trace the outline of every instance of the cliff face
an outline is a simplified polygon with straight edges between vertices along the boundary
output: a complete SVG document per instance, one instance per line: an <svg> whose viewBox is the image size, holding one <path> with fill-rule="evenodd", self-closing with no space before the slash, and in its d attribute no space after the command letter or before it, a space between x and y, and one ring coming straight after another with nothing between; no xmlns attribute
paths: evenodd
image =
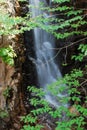
<svg viewBox="0 0 87 130"><path fill-rule="evenodd" d="M22 57L23 51L23 44L19 44L23 42L21 36L22 35L11 35L5 36L7 35L1 35L0 38L0 48L4 47L8 47L8 45L12 45L15 50L15 51L17 55L17 59L15 61L15 66L10 66L3 62L2 58L0 58L0 130L10 130L11 125L13 125L14 129L19 126L15 125L15 126L12 124L8 122L10 122L14 119L13 118L15 119L15 115L16 117L22 110L21 106L22 108L21 96L22 98L21 89L21 68L22 62L20 57ZM0 14L2 11L3 15L4 13L7 14L7 13L11 16L16 16L20 15L20 6L17 0L6 0L6 1L2 3L0 1ZM2 119L4 116L5 114L6 116L6 118ZM8 123L10 126L10 127L7 125ZM17 128L15 129L20 129L18 128Z"/></svg>
<svg viewBox="0 0 87 130"><path fill-rule="evenodd" d="M6 90L7 86L11 85L9 84L11 81L11 76L12 76L14 72L14 68L7 65L3 62L1 58L0 59L0 109L4 109L6 106L6 100L4 96L3 97L3 92ZM15 15L14 2L15 1L12 2L9 0L8 1L2 4L1 2L0 6L2 11L4 11L4 13L8 13L14 16ZM5 47L6 46L14 43L13 39L12 41L12 36L0 36L0 47Z"/></svg>

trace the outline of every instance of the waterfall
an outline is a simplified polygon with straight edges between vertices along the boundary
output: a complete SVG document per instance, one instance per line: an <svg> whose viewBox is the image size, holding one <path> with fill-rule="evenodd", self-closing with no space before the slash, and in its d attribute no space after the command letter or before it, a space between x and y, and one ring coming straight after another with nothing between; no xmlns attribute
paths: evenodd
<svg viewBox="0 0 87 130"><path fill-rule="evenodd" d="M35 48L36 57L35 61L37 73L38 79L38 83L39 81L40 86L44 88L45 91L47 86L48 85L56 81L58 79L56 78L61 78L62 76L60 71L58 65L56 65L54 58L53 58L55 54L54 55L54 50L51 48L55 48L55 46L54 37L50 34L43 30L37 27L36 27L33 32L34 34L34 42L35 46L34 50ZM44 17L50 17L45 12L40 10L39 8L40 2L44 2L45 5L47 5L46 0L30 0L30 3L31 5L36 7L37 8L32 8L31 10L32 16L33 18L39 15L44 15ZM48 91L45 96L46 100L50 103L56 107L58 107L58 103L54 97L55 96L52 96ZM62 96L61 93L60 96Z"/></svg>

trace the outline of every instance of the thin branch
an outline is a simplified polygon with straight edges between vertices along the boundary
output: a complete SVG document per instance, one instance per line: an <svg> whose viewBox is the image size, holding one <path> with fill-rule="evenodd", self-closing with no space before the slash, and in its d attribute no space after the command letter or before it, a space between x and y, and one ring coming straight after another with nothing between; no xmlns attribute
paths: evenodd
<svg viewBox="0 0 87 130"><path fill-rule="evenodd" d="M66 46L66 50L65 59L65 64L67 64L67 61L66 61L68 50L67 52L67 48Z"/></svg>
<svg viewBox="0 0 87 130"><path fill-rule="evenodd" d="M87 80L83 81L80 85L81 86L85 83L87 82Z"/></svg>
<svg viewBox="0 0 87 130"><path fill-rule="evenodd" d="M58 50L62 49L61 50L66 48L67 46L67 48L74 45L75 44L76 44L82 41L87 39L87 37L84 38L79 40L75 42L72 42L68 45L58 48L49 48L47 47L49 49Z"/></svg>
<svg viewBox="0 0 87 130"><path fill-rule="evenodd" d="M46 18L49 18L54 17L60 15L58 16L63 15L67 15L67 13L61 13L57 14L50 15ZM84 17L87 15L87 14L82 14L84 15L78 15ZM66 19L66 21L67 21L67 20Z"/></svg>

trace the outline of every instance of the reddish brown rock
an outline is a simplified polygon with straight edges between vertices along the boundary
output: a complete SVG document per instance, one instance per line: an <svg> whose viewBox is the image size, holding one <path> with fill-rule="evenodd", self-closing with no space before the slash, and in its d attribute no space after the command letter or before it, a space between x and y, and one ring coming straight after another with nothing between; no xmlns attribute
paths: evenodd
<svg viewBox="0 0 87 130"><path fill-rule="evenodd" d="M70 113L76 116L79 116L79 113L75 107L76 106L71 106L69 109Z"/></svg>

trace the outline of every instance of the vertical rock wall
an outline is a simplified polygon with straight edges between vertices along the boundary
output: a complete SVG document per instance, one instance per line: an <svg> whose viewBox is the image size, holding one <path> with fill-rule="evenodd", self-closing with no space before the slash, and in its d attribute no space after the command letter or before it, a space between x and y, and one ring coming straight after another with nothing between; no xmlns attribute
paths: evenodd
<svg viewBox="0 0 87 130"><path fill-rule="evenodd" d="M8 68L8 65L7 65L3 62L1 58L0 59L0 109L5 109L6 105L6 99L3 95L3 94L7 87L8 86L10 85L11 77L12 76L14 72L14 68L10 66ZM2 4L1 2L0 6L2 11L4 11L4 13L8 13L12 15L15 15L14 2L15 1L10 2L12 1L8 0ZM5 47L11 44L14 44L14 42L12 38L12 36L0 36L0 48L3 47Z"/></svg>
<svg viewBox="0 0 87 130"><path fill-rule="evenodd" d="M13 67L3 62L2 58L0 58L0 130L19 130L21 127L20 116L25 114L26 112L23 102L23 97L22 80L22 63L23 63L25 59L24 58L24 50L23 39L23 35L9 35L7 36L3 35L1 36L0 37L0 48L4 47L8 47L8 45L12 45L17 55L17 58L15 60L15 66ZM22 15L20 16L24 17L25 15L27 10L26 7L26 2L20 2L20 5L18 1L19 0L2 0L3 2L2 4L0 0L0 12L9 13L11 17L12 16L14 17ZM9 91L9 96L7 97L5 97L6 93L8 93L8 89ZM4 115L5 117L6 113L8 115L4 118L1 117L2 114L2 116ZM9 89L10 87L10 91Z"/></svg>
<svg viewBox="0 0 87 130"><path fill-rule="evenodd" d="M15 124L16 120L17 120L17 123L19 119L17 119L21 112L24 111L22 99L21 86L22 79L21 72L21 68L23 60L22 55L23 57L23 44L20 43L23 43L23 37L20 35L10 35L6 36L2 35L4 36L0 36L0 48L4 47L8 47L8 45L12 45L15 50L15 51L17 54L17 59L15 61L15 65L14 67L6 64L6 63L3 62L2 58L0 58L0 130L10 130L10 128L18 130L20 129L20 125ZM16 16L20 15L20 6L17 0L7 0L2 4L0 1L0 10L5 13L9 13L11 17L12 16ZM4 113L8 113L8 117L2 120L1 115L2 114L6 114ZM8 89L9 88L10 88L9 92L9 96L7 98L5 95ZM13 121L14 119L15 121Z"/></svg>

